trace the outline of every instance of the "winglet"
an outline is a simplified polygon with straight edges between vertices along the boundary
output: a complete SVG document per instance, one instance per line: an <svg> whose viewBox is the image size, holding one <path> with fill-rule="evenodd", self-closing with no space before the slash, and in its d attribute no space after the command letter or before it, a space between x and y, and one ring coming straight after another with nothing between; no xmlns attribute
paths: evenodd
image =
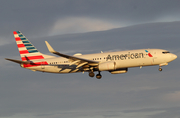
<svg viewBox="0 0 180 118"><path fill-rule="evenodd" d="M46 40L45 42L47 47L49 51L49 52L53 53L56 52Z"/></svg>

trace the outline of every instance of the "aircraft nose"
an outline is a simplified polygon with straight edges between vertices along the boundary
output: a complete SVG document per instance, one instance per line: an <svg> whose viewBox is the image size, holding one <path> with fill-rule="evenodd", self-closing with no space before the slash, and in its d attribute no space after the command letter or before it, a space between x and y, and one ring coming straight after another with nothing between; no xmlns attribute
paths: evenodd
<svg viewBox="0 0 180 118"><path fill-rule="evenodd" d="M173 59L174 61L177 57L177 55L173 54L171 56Z"/></svg>

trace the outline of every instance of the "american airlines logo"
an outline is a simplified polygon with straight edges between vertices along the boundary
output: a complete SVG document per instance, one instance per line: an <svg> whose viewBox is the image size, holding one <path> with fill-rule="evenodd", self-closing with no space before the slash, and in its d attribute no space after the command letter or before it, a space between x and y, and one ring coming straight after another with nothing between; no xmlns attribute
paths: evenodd
<svg viewBox="0 0 180 118"><path fill-rule="evenodd" d="M152 53L150 53L146 50L144 51L148 53L146 54L150 57L154 57L150 54Z"/></svg>

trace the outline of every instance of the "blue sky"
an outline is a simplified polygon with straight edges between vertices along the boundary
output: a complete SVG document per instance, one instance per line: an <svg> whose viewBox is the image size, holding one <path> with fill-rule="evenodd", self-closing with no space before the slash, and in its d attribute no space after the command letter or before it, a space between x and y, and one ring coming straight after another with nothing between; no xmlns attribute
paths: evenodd
<svg viewBox="0 0 180 118"><path fill-rule="evenodd" d="M163 67L163 71L159 72L157 66L138 68L130 68L127 74L112 75L108 72L102 72L103 79L99 80L95 78L89 78L88 73L62 74L54 74L37 72L33 72L22 68L17 64L4 60L4 58L9 58L20 59L18 50L12 32L15 30L20 30L35 46L40 52L51 55L46 48L44 41L46 40L52 45L54 49L63 53L72 55L76 53L80 53L84 54L91 53L97 53L101 51L111 51L148 48L155 48L166 49L180 57L180 15L179 0L135 0L137 1L128 0L124 1L120 0L109 1L101 0L97 1L93 0L60 0L62 1L54 0L33 0L29 1L19 0L14 1L2 0L0 6L1 26L0 39L0 118L23 118L25 117L34 118L115 118L123 117L124 118L170 118L180 118L180 101L179 58Z"/></svg>

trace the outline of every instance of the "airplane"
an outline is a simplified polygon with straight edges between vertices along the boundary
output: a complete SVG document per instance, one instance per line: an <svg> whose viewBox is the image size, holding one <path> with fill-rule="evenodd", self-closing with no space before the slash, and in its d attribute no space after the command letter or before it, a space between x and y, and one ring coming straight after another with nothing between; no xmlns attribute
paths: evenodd
<svg viewBox="0 0 180 118"><path fill-rule="evenodd" d="M88 72L90 77L94 77L95 76L94 72L99 72L96 76L97 79L101 79L102 75L101 76L101 71L108 71L112 74L119 74L128 72L128 68L137 67L152 66L159 65L159 71L162 71L162 66L166 66L170 62L176 59L178 57L174 54L173 54L166 50L160 49L144 49L130 50L122 51L99 53L90 54L86 54L82 55L83 54L78 53L72 56L55 51L47 41L45 41L48 51L58 56L52 56L40 53L30 41L19 31L15 31L13 32L17 45L21 58L21 60L18 60L6 58L5 59L19 64L23 68L29 69L33 71L38 71L52 73L65 73Z"/></svg>

